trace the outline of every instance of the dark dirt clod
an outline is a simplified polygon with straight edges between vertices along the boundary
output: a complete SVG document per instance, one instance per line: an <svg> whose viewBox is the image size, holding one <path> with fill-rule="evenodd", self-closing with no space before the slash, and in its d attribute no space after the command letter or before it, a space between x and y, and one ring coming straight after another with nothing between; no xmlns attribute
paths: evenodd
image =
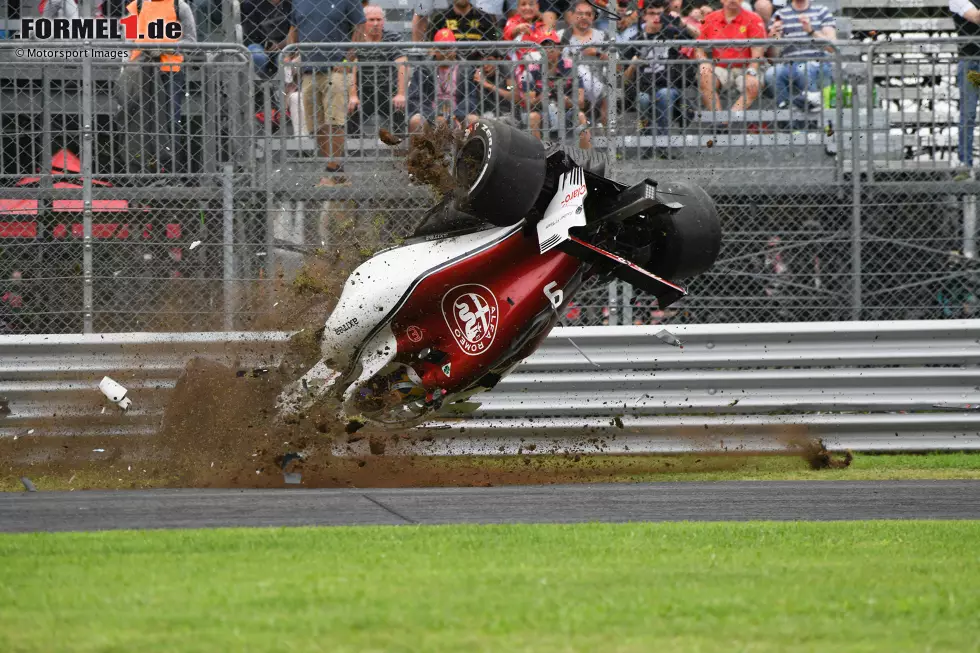
<svg viewBox="0 0 980 653"><path fill-rule="evenodd" d="M380 456L385 454L386 449L386 445L385 441L381 438L374 437L369 440L369 449L372 455Z"/></svg>
<svg viewBox="0 0 980 653"><path fill-rule="evenodd" d="M379 137L382 142L387 145L392 146L397 146L404 140L396 136L386 129L382 128L379 131Z"/></svg>
<svg viewBox="0 0 980 653"><path fill-rule="evenodd" d="M834 454L826 449L822 440L817 439L808 441L803 445L801 454L812 470L833 469L840 469L847 468L853 460L853 454L849 451L845 452L843 458L835 457Z"/></svg>
<svg viewBox="0 0 980 653"><path fill-rule="evenodd" d="M345 431L347 434L351 434L355 433L365 426L365 423L361 422L357 420L350 420L345 426Z"/></svg>
<svg viewBox="0 0 980 653"><path fill-rule="evenodd" d="M447 124L436 128L426 124L421 134L413 134L410 139L410 148L407 160L407 169L417 183L429 186L440 198L455 192L456 186L452 171L452 158L462 141L462 132L451 128Z"/></svg>

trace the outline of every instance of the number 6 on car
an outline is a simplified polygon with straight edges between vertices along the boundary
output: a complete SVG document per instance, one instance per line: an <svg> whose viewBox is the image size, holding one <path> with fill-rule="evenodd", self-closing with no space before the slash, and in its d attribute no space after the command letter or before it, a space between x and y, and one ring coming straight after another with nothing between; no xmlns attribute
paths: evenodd
<svg viewBox="0 0 980 653"><path fill-rule="evenodd" d="M556 309L561 306L563 299L563 291L559 288L554 290L558 284L554 280L544 287L543 291L545 295Z"/></svg>

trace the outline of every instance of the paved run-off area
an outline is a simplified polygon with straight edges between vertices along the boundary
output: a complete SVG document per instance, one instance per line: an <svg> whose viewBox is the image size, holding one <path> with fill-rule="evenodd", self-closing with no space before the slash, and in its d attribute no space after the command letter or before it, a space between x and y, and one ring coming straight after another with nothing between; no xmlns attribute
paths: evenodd
<svg viewBox="0 0 980 653"><path fill-rule="evenodd" d="M830 523L797 522L392 526L267 529L229 529L0 534L0 651L55 651L545 651L977 651L979 646L980 521L855 521ZM836 507L846 514L848 501Z"/></svg>

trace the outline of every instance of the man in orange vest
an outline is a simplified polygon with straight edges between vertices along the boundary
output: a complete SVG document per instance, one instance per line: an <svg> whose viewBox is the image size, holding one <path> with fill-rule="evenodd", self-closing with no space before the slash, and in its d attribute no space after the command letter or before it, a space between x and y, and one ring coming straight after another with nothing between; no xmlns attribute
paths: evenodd
<svg viewBox="0 0 980 653"><path fill-rule="evenodd" d="M173 50L150 49L146 50L133 49L129 60L134 64L140 64L144 101L139 111L152 114L141 118L144 133L157 134L161 142L151 144L158 162L166 172L171 172L177 158L176 153L183 98L185 94L185 75L181 65L184 61L184 56ZM130 15L137 15L137 43L157 44L168 43L192 44L197 42L196 22L193 11L186 0L134 0L125 7ZM181 24L180 38L167 38L166 33L156 38L150 38L149 25L161 19L164 26L175 22ZM145 162L147 152L140 152L141 157Z"/></svg>

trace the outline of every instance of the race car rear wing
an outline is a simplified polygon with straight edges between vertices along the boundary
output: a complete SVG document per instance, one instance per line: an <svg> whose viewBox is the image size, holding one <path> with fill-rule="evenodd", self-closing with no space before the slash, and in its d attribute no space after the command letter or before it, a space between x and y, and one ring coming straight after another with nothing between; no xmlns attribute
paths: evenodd
<svg viewBox="0 0 980 653"><path fill-rule="evenodd" d="M571 234L568 239L559 244L557 248L570 255L592 264L613 276L631 284L636 288L654 295L658 301L658 305L661 310L687 295L686 289L662 278L625 259L595 245L589 243Z"/></svg>
<svg viewBox="0 0 980 653"><path fill-rule="evenodd" d="M657 183L648 179L628 188L607 179L587 174L583 175L581 168L576 168L562 176L558 189L542 220L537 225L539 242L542 252L555 248L595 266L601 270L655 296L662 309L688 294L685 289L644 269L635 263L614 253L594 242L596 230L612 222L620 222L643 213L652 218L682 208L682 203L666 202L657 195Z"/></svg>

